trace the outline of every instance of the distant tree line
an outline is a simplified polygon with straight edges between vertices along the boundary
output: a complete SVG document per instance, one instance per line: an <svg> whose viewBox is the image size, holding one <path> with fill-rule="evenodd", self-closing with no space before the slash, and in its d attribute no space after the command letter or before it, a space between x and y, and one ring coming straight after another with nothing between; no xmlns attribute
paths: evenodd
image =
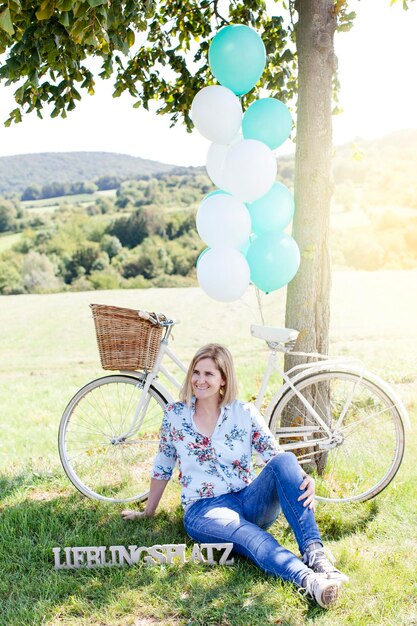
<svg viewBox="0 0 417 626"><path fill-rule="evenodd" d="M98 186L93 182L89 182L63 183L53 182L42 186L35 184L29 185L23 192L21 196L21 201L29 201L33 200L46 199L63 196L81 194L90 194L94 193L98 190Z"/></svg>
<svg viewBox="0 0 417 626"><path fill-rule="evenodd" d="M195 211L198 203L211 187L206 177L198 175L183 176L165 175L158 179L122 182L114 199L99 196L89 206L63 205L52 213L38 216L35 222L26 221L19 240L12 248L0 254L0 294L41 293L54 291L123 288L138 288L152 286L183 286L196 284L195 263L204 246L195 229ZM17 216L7 223L6 231L15 233ZM30 209L24 213L30 215Z"/></svg>
<svg viewBox="0 0 417 626"><path fill-rule="evenodd" d="M83 194L92 194L98 191L113 190L119 190L122 184L125 182L123 200L118 198L117 206L125 206L130 202L136 206L144 204L161 204L162 201L171 203L176 201L183 205L196 200L201 192L205 193L213 187L203 170L196 169L196 173L187 173L187 168L183 168L186 173L181 172L181 167L169 174L141 175L133 179L124 180L121 176L102 176L93 181L87 181L71 183L63 182L52 182L44 185L34 184L29 185L20 196L20 201L28 201ZM191 198L190 191L191 187L196 190ZM176 183L180 177L181 183Z"/></svg>
<svg viewBox="0 0 417 626"><path fill-rule="evenodd" d="M123 179L121 177L108 175L100 177L94 181L85 181L72 183L60 182L56 182L48 183L44 185L34 184L29 185L23 192L20 199L26 201L45 199L70 195L87 194L92 194L100 190L111 190L119 188Z"/></svg>
<svg viewBox="0 0 417 626"><path fill-rule="evenodd" d="M9 235L13 235L13 244L0 253L0 294L41 293L54 291L196 285L196 260L205 246L195 230L195 215L199 202L213 187L202 169L189 173L181 172L121 181L114 195L91 196L91 203L76 204L68 195L68 201L49 214L23 208L18 200L0 198L0 248ZM366 194L347 183L336 187L335 209L349 221L349 213L360 208L369 223L360 227L353 226L332 232L331 247L334 266L369 270L417 267L417 213L411 200L408 209L400 212L394 207L373 204ZM107 178L102 182L113 186L114 181ZM413 190L411 186L407 191L412 201Z"/></svg>

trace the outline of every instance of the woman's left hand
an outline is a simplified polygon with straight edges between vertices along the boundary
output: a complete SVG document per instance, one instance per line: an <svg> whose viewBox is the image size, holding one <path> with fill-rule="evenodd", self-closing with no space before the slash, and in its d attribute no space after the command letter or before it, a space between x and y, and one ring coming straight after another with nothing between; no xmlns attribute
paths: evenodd
<svg viewBox="0 0 417 626"><path fill-rule="evenodd" d="M302 501L304 500L303 504L304 508L308 506L311 510L315 511L315 482L313 478L306 473L303 477L303 481L298 489L303 490L303 494L298 498L298 501Z"/></svg>

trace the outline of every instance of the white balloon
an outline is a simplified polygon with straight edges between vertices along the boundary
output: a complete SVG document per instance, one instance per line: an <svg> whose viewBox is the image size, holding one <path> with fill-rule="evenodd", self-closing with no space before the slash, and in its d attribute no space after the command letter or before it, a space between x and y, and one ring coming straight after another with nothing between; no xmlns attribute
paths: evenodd
<svg viewBox="0 0 417 626"><path fill-rule="evenodd" d="M231 145L232 145L243 139L243 134L239 131L228 145L224 144L212 143L209 148L206 161L206 170L209 177L216 186L220 189L226 191L226 182L224 178L224 164L227 153Z"/></svg>
<svg viewBox="0 0 417 626"><path fill-rule="evenodd" d="M244 202L252 202L266 194L268 192L275 180L277 171L277 164L275 156L268 146L258 140L244 139L231 145L225 156L222 173L224 179L225 189Z"/></svg>
<svg viewBox="0 0 417 626"><path fill-rule="evenodd" d="M241 124L242 116L242 111L239 99L232 91L227 88L222 86L215 85L205 87L198 92L193 100L191 108L191 118L198 131L205 137L214 143L223 144L227 144L231 142L238 132Z"/></svg>
<svg viewBox="0 0 417 626"><path fill-rule="evenodd" d="M221 247L209 250L202 256L197 268L197 274L200 286L205 292L208 295L214 299L224 302L230 302L239 299L243 294L249 285L250 281L250 269L245 257L240 252L233 248Z"/></svg>
<svg viewBox="0 0 417 626"><path fill-rule="evenodd" d="M202 240L211 248L218 246L232 247L238 249L248 240L251 230L251 221L249 212L246 206L237 199L230 195L220 193L211 196L204 200L200 205L197 213L196 220L197 230Z"/></svg>
<svg viewBox="0 0 417 626"><path fill-rule="evenodd" d="M206 168L208 176L218 188L226 191L223 171L225 158L230 146L228 145L212 143L209 148L207 155Z"/></svg>

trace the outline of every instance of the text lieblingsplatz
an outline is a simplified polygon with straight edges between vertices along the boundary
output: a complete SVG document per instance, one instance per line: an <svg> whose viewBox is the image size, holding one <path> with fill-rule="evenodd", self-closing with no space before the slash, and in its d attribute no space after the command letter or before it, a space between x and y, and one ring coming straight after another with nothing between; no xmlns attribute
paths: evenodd
<svg viewBox="0 0 417 626"><path fill-rule="evenodd" d="M98 546L53 548L55 569L68 569L121 566L142 563L149 565L196 563L204 563L210 565L230 565L234 564L234 559L229 557L233 548L233 543L204 543L193 545L191 554L187 559L186 544L158 544L150 547L131 545L127 547L123 546Z"/></svg>

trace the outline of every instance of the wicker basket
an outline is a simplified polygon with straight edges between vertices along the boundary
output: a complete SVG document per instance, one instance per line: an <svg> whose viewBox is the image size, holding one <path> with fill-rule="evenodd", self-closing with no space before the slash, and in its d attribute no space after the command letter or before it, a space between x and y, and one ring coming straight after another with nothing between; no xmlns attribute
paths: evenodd
<svg viewBox="0 0 417 626"><path fill-rule="evenodd" d="M101 362L103 369L108 370L151 370L153 366L160 347L160 343L162 335L162 327L154 325L150 322L139 317L137 310L97 304L91 304Z"/></svg>

